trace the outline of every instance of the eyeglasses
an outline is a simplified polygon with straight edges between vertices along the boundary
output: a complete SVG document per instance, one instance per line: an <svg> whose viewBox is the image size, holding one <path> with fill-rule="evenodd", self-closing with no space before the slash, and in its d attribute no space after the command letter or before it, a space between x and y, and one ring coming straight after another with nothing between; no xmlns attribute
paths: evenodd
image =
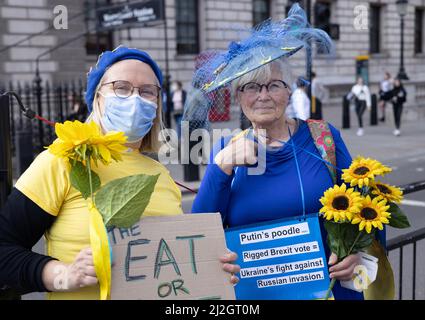
<svg viewBox="0 0 425 320"><path fill-rule="evenodd" d="M114 81L102 84L101 86L112 84L113 90L116 96L120 98L127 98L132 95L135 88L138 88L138 93L141 97L146 99L155 101L158 97L161 90L159 86L152 84L145 84L139 87L134 86L128 81L122 80Z"/></svg>
<svg viewBox="0 0 425 320"><path fill-rule="evenodd" d="M259 84L255 82L249 82L240 87L238 90L247 94L252 95L259 94L262 90L263 86L266 87L267 91L272 94L276 94L282 92L284 88L288 88L288 86L284 81L280 80L274 80L266 84Z"/></svg>

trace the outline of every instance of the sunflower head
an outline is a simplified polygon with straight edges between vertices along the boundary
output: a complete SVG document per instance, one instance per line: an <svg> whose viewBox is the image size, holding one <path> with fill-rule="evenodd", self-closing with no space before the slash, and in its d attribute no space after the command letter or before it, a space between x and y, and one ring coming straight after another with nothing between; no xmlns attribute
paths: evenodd
<svg viewBox="0 0 425 320"><path fill-rule="evenodd" d="M366 232L369 233L372 231L372 227L381 230L383 229L383 224L388 224L391 214L388 212L389 206L387 206L387 200L379 196L372 199L368 194L363 200L361 207L359 212L355 213L353 218L351 221L352 224L359 224L359 232L366 228Z"/></svg>
<svg viewBox="0 0 425 320"><path fill-rule="evenodd" d="M355 192L353 188L347 189L345 183L340 186L336 185L332 188L330 188L326 191L325 191L324 195L320 200L323 206L319 212L322 213L324 218L328 220L334 220L335 222L339 222L350 221L352 218L354 213L359 212L362 200L359 192Z"/></svg>
<svg viewBox="0 0 425 320"><path fill-rule="evenodd" d="M368 158L358 157L352 161L352 163L348 169L343 169L342 179L347 183L350 183L350 186L354 186L358 185L361 189L364 186L369 186L369 182L373 181L376 175L383 175L387 173L392 171L392 169L383 165L376 160Z"/></svg>
<svg viewBox="0 0 425 320"><path fill-rule="evenodd" d="M122 132L109 132L105 135L102 134L100 128L95 122L85 123L77 121L65 121L65 123L57 123L55 126L55 131L58 137L47 149L56 156L70 160L85 162L89 156L97 163L98 160L105 164L109 164L112 159L116 161L121 160L121 154L126 148L124 145L127 139Z"/></svg>
<svg viewBox="0 0 425 320"><path fill-rule="evenodd" d="M390 202L395 202L400 203L403 198L403 193L400 188L376 181L375 181L371 183L372 189L372 194L378 196L380 196Z"/></svg>

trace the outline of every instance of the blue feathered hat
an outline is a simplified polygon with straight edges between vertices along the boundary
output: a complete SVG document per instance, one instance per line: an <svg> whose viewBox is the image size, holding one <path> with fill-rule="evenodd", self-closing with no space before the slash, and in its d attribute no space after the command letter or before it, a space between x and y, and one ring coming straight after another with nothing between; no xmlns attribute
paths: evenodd
<svg viewBox="0 0 425 320"><path fill-rule="evenodd" d="M87 85L85 97L87 105L89 112L93 111L92 110L92 105L94 98L96 88L99 82L106 71L110 66L119 61L124 60L131 59L135 59L143 62L148 64L152 69L158 79L160 85L162 85L163 79L162 73L159 67L155 61L150 57L148 53L135 48L129 48L121 45L116 48L112 51L106 51L102 53L99 57L97 62L95 66L90 69L87 76Z"/></svg>
<svg viewBox="0 0 425 320"><path fill-rule="evenodd" d="M277 59L289 57L303 48L311 48L313 42L321 53L334 53L332 41L327 33L320 29L312 28L309 24L304 10L296 3L291 8L286 19L279 21L273 21L269 19L251 29L248 37L230 43L227 50L223 51L209 52L211 58L203 61L201 66L195 71L192 83L192 88L189 93L185 106L184 120L200 123L204 127L209 124L208 115L209 110L216 102L218 89L225 87L238 78Z"/></svg>

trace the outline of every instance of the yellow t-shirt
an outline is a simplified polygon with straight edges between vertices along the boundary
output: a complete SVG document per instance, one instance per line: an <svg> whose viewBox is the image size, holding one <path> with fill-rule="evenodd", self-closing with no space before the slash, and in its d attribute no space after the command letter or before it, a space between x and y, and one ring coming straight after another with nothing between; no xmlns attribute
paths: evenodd
<svg viewBox="0 0 425 320"><path fill-rule="evenodd" d="M21 176L14 186L45 211L57 218L51 228L45 232L47 254L65 263L71 263L81 250L90 246L89 229L89 213L86 201L76 189L72 187L69 178L69 165L62 159L56 157L46 150L38 155L32 164ZM100 164L92 169L98 174L103 185L113 180L131 175L142 174L154 175L160 173L156 186L143 216L157 216L182 214L181 201L181 192L170 176L168 170L160 163L133 150L123 154L123 162L113 162L107 166ZM92 286L83 288L74 292L56 292L48 293L48 299L99 299L99 286Z"/></svg>

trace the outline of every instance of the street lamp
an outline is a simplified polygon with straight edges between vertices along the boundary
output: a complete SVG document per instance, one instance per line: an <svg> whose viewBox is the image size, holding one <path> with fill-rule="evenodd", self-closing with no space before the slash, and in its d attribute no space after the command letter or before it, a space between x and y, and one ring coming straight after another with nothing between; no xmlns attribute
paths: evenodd
<svg viewBox="0 0 425 320"><path fill-rule="evenodd" d="M400 17L400 30L401 34L400 41L400 66L398 76L399 79L405 80L409 80L404 68L404 18L407 13L408 4L408 0L397 0L396 3L398 13Z"/></svg>

